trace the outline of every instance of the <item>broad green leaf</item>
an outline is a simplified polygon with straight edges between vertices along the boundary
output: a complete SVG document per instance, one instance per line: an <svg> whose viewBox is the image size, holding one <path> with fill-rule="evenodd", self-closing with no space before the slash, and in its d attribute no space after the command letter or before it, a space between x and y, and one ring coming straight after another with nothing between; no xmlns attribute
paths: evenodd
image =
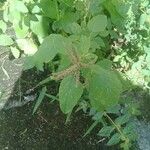
<svg viewBox="0 0 150 150"><path fill-rule="evenodd" d="M98 16L94 16L88 23L88 27L89 31L94 32L100 32L104 31L107 25L107 16L103 15L96 15Z"/></svg>
<svg viewBox="0 0 150 150"><path fill-rule="evenodd" d="M76 1L74 5L77 11L83 11L85 8L85 2L81 0L79 1L80 0Z"/></svg>
<svg viewBox="0 0 150 150"><path fill-rule="evenodd" d="M19 0L12 0L14 1L9 1L9 6L8 11L6 15L8 16L5 16L9 18L8 19L11 23L16 24L22 21L22 16L23 16L20 11L18 11L16 7L18 6L16 5L18 1ZM20 2L22 3L21 0Z"/></svg>
<svg viewBox="0 0 150 150"><path fill-rule="evenodd" d="M17 25L19 26L20 24L20 28L23 20L21 13L15 10L11 10L13 11L9 12L8 17L9 21L13 23L13 25ZM15 27L16 26L14 26L14 27Z"/></svg>
<svg viewBox="0 0 150 150"><path fill-rule="evenodd" d="M35 13L40 13L41 11L41 10L39 6L35 5L32 10L33 15L34 13L37 14Z"/></svg>
<svg viewBox="0 0 150 150"><path fill-rule="evenodd" d="M26 3L20 0L10 0L9 3L9 12L11 13L17 11L15 12L28 13L28 9L26 5L24 4ZM14 17L15 17L15 16L14 15Z"/></svg>
<svg viewBox="0 0 150 150"><path fill-rule="evenodd" d="M91 62L95 63L97 61L98 57L96 54L92 53L88 53L84 55L84 57L83 62L87 64L91 63Z"/></svg>
<svg viewBox="0 0 150 150"><path fill-rule="evenodd" d="M122 87L121 83L113 71L106 70L96 65L93 65L92 69L91 67L91 77L89 77L89 96L92 107L99 111L101 111L105 110L109 107L114 105L118 103L120 96L120 95L122 91Z"/></svg>
<svg viewBox="0 0 150 150"><path fill-rule="evenodd" d="M44 15L51 18L52 19L57 19L57 17L59 16L58 12L59 14L59 10L57 10L58 8L57 9L58 5L57 7L57 1L55 0L40 0L40 6L42 9Z"/></svg>
<svg viewBox="0 0 150 150"><path fill-rule="evenodd" d="M130 90L134 87L133 86L130 80L126 78L128 77L124 76L126 75L122 73L117 71L114 71L120 81L121 81L122 85L122 92L129 90Z"/></svg>
<svg viewBox="0 0 150 150"><path fill-rule="evenodd" d="M116 124L122 125L128 122L131 116L130 114L125 114L125 115L118 117L115 121Z"/></svg>
<svg viewBox="0 0 150 150"><path fill-rule="evenodd" d="M107 30L102 31L99 33L100 36L104 38L104 37L107 37L109 35L109 31ZM105 41L106 42L106 41ZM105 43L106 44L106 43Z"/></svg>
<svg viewBox="0 0 150 150"><path fill-rule="evenodd" d="M44 98L47 90L46 87L43 87L38 98L33 110L33 114L36 112Z"/></svg>
<svg viewBox="0 0 150 150"><path fill-rule="evenodd" d="M67 114L70 113L77 104L82 95L83 91L83 87L81 83L77 83L75 78L72 76L67 76L69 77L64 78L61 83L60 86L59 91L59 95L60 107L63 113Z"/></svg>
<svg viewBox="0 0 150 150"><path fill-rule="evenodd" d="M134 133L135 135L136 129L136 124L135 123L131 121L132 122L126 123L128 124L124 127L123 132L123 133L127 135L127 134Z"/></svg>
<svg viewBox="0 0 150 150"><path fill-rule="evenodd" d="M121 137L119 133L115 133L117 134L114 134L108 142L107 145L110 146L114 145L119 143L121 139Z"/></svg>
<svg viewBox="0 0 150 150"><path fill-rule="evenodd" d="M0 37L0 45L3 46L9 46L13 44L14 43L12 39L8 36L4 34L1 34Z"/></svg>
<svg viewBox="0 0 150 150"><path fill-rule="evenodd" d="M4 34L6 32L7 26L5 22L1 20L0 21L0 28L3 32Z"/></svg>
<svg viewBox="0 0 150 150"><path fill-rule="evenodd" d="M73 23L78 21L79 18L80 20L79 15L77 12L65 12L60 20L62 25L67 25L65 24Z"/></svg>
<svg viewBox="0 0 150 150"><path fill-rule="evenodd" d="M28 55L32 55L36 53L37 49L37 47L31 39L20 39L16 40L17 43L19 48L24 51L24 53Z"/></svg>
<svg viewBox="0 0 150 150"><path fill-rule="evenodd" d="M81 27L78 23L74 22L72 23L66 24L63 28L64 31L71 34L80 34L81 32Z"/></svg>
<svg viewBox="0 0 150 150"><path fill-rule="evenodd" d="M90 5L89 10L91 14L92 12L92 15L98 14L102 12L102 6L101 8L102 4L100 3L104 3L102 2L106 0L92 0L91 2L90 0Z"/></svg>
<svg viewBox="0 0 150 150"><path fill-rule="evenodd" d="M59 2L64 4L69 7L73 7L74 3L74 0L58 0Z"/></svg>
<svg viewBox="0 0 150 150"><path fill-rule="evenodd" d="M61 15L61 18L53 23L53 29L54 31L58 29L61 30L63 30L68 33L73 33L77 34L80 32L81 28L79 24L77 24L77 20L79 19L79 15L77 13L69 12L65 12L65 13ZM74 33L77 31L78 33Z"/></svg>
<svg viewBox="0 0 150 150"><path fill-rule="evenodd" d="M99 46L100 47L105 47L106 46L106 42L105 44L102 38L98 36L98 38L97 36L94 40Z"/></svg>
<svg viewBox="0 0 150 150"><path fill-rule="evenodd" d="M109 137L111 133L112 133L115 128L112 126L104 126L98 133L99 136Z"/></svg>
<svg viewBox="0 0 150 150"><path fill-rule="evenodd" d="M4 6L3 2L4 1L0 2L0 9L3 9L3 4Z"/></svg>
<svg viewBox="0 0 150 150"><path fill-rule="evenodd" d="M35 16L37 20L30 20L30 28L34 34L35 33L37 36L44 37L48 36L49 29L50 29L49 25L49 21L48 18L38 15L35 15Z"/></svg>
<svg viewBox="0 0 150 150"><path fill-rule="evenodd" d="M23 70L28 70L34 67L35 67L36 64L33 56L28 56L24 58ZM42 72L43 70L43 65L42 63L42 68L37 68L40 69Z"/></svg>
<svg viewBox="0 0 150 150"><path fill-rule="evenodd" d="M140 16L140 25L143 26L146 21L147 17L147 15L148 14L144 13Z"/></svg>
<svg viewBox="0 0 150 150"><path fill-rule="evenodd" d="M25 38L29 32L27 31L29 31L29 27L24 23L24 20L21 20L23 21L19 23L17 19L16 23L15 20L13 26L16 36L18 37L16 38Z"/></svg>
<svg viewBox="0 0 150 150"><path fill-rule="evenodd" d="M38 66L44 63L45 61L45 63L49 62L55 57L57 53L66 53L66 50L68 47L69 42L68 42L67 38L63 37L62 35L56 34L53 34L49 35L49 36L45 38L43 42L39 48L39 49L35 54L33 57L34 57L34 61L36 66Z"/></svg>
<svg viewBox="0 0 150 150"><path fill-rule="evenodd" d="M89 38L89 36L81 35L73 35L69 37L72 42L78 53L78 54L82 55L86 55L88 53L91 46L90 36Z"/></svg>
<svg viewBox="0 0 150 150"><path fill-rule="evenodd" d="M19 58L20 54L20 51L15 47L11 47L11 51L12 53L15 58Z"/></svg>
<svg viewBox="0 0 150 150"><path fill-rule="evenodd" d="M7 8L5 8L3 12L3 20L6 22L8 22L9 18L8 20L8 15L9 9Z"/></svg>
<svg viewBox="0 0 150 150"><path fill-rule="evenodd" d="M30 3L34 3L34 1L32 0L23 0L23 2Z"/></svg>
<svg viewBox="0 0 150 150"><path fill-rule="evenodd" d="M100 45L94 40L92 40L91 43L91 47L90 51L93 52L94 52L98 49L100 49Z"/></svg>
<svg viewBox="0 0 150 150"><path fill-rule="evenodd" d="M117 0L107 0L104 2L104 6L106 10L110 13L112 22L116 25L120 27L124 27L123 26L125 22L125 20L122 15L122 14L119 13L116 6L115 6L118 1L119 4L119 1ZM124 4L126 3L122 4L125 6Z"/></svg>
<svg viewBox="0 0 150 150"><path fill-rule="evenodd" d="M147 65L149 69L148 73L149 71L150 73L150 51L147 55L146 59ZM149 75L150 75L150 74L149 73Z"/></svg>
<svg viewBox="0 0 150 150"><path fill-rule="evenodd" d="M15 3L15 7L17 11L24 13L27 13L28 11L27 7L26 6L23 1L17 0Z"/></svg>
<svg viewBox="0 0 150 150"><path fill-rule="evenodd" d="M61 57L60 64L58 68L58 71L61 71L69 67L71 64L70 57L69 59L68 55L63 55L62 53Z"/></svg>
<svg viewBox="0 0 150 150"><path fill-rule="evenodd" d="M103 60L97 62L96 64L103 68L103 69L110 70L112 69L112 61L111 61L107 59L103 59Z"/></svg>
<svg viewBox="0 0 150 150"><path fill-rule="evenodd" d="M83 35L80 37L79 50L78 48L79 52L79 53L83 54L87 54L89 51L91 45L90 41L90 37L88 37Z"/></svg>

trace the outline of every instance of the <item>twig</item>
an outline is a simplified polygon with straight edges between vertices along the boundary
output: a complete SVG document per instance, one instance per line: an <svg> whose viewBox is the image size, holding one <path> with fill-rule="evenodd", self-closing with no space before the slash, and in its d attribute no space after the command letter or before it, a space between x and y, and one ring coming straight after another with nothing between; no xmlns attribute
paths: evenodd
<svg viewBox="0 0 150 150"><path fill-rule="evenodd" d="M6 60L5 59L7 56L4 57L4 62L3 60L1 67L4 73L7 77L8 81L10 78L10 77L7 71L5 70L4 65L4 64Z"/></svg>
<svg viewBox="0 0 150 150"><path fill-rule="evenodd" d="M106 138L104 138L100 140L97 142L97 144L102 142L106 140Z"/></svg>

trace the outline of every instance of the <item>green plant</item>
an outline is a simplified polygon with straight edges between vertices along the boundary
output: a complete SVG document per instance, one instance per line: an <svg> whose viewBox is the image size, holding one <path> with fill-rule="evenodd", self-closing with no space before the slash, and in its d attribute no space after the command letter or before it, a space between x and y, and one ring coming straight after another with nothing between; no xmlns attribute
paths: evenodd
<svg viewBox="0 0 150 150"><path fill-rule="evenodd" d="M46 87L43 88L34 109L34 114L45 95L46 96L59 101L62 112L70 116L74 108L78 106L78 110L83 109L86 113L88 109L95 111L91 114L95 121L85 135L87 135L99 122L103 127L98 134L101 136L111 137L107 145L112 145L120 143L122 148L126 150L131 147L131 143L135 138L133 132L133 127L129 122L133 115L137 114L136 107L130 107L129 102L122 102L122 93L132 88L130 81L127 78L129 68L125 68L131 64L130 59L134 63L136 58L132 59L135 55L139 55L139 51L131 53L134 46L130 44L142 34L141 31L137 34L135 33L136 29L136 20L139 16L136 14L146 8L149 12L149 5L143 6L142 7L143 1L135 0L131 1L127 0L45 0L7 0L2 6L3 19L0 24L1 33L0 38L0 45L5 46L10 46L11 51L15 58L22 56L25 60L25 69L29 69L35 67L40 71L44 71L43 64L49 64L52 74L46 79L40 82L37 86L40 86L53 80L60 82L58 97L53 96L46 93ZM11 37L5 34L7 26L12 27L15 32L15 37ZM149 61L149 50L148 55L144 53L146 59L143 60ZM109 116L113 114L114 115L113 119ZM146 22L149 23L149 20L145 19ZM142 39L139 43L143 44ZM136 41L135 45L140 41Z"/></svg>
<svg viewBox="0 0 150 150"><path fill-rule="evenodd" d="M124 70L125 74L131 79L133 83L149 91L150 87L150 66L149 68L150 60L150 56L149 58L150 52L150 41L149 37L150 33L150 26L149 22L150 12L150 4L149 0L142 0L138 2L139 4L138 11L135 13L131 13L131 20L128 21L125 27L127 31L124 36L121 37L122 41L127 44L125 44L118 46L114 47L114 49L117 54L114 59L114 63L115 62L117 66L118 64L122 70Z"/></svg>

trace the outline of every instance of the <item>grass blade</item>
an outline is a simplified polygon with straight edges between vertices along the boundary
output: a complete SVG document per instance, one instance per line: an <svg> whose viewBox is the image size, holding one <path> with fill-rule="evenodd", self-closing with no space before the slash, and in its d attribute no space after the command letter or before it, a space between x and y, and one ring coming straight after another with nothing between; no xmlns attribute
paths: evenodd
<svg viewBox="0 0 150 150"><path fill-rule="evenodd" d="M89 128L83 136L84 137L88 135L96 126L99 122L100 121L95 121Z"/></svg>
<svg viewBox="0 0 150 150"><path fill-rule="evenodd" d="M72 111L71 112L67 114L67 119L66 117L65 126L70 120L70 119Z"/></svg>
<svg viewBox="0 0 150 150"><path fill-rule="evenodd" d="M52 81L51 77L47 77L47 78L38 83L34 88L36 88L49 82Z"/></svg>
<svg viewBox="0 0 150 150"><path fill-rule="evenodd" d="M33 113L31 114L34 114L40 105L45 96L47 90L46 87L43 87L38 98L33 110Z"/></svg>
<svg viewBox="0 0 150 150"><path fill-rule="evenodd" d="M52 99L52 102L56 100L56 101L60 101L59 100L56 96L50 94L46 94L44 95L48 97L48 98Z"/></svg>

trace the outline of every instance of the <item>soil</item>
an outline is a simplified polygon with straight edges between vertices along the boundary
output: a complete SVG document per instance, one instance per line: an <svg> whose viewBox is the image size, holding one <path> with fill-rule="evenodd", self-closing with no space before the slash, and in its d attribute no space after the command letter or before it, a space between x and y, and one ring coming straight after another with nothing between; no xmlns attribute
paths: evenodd
<svg viewBox="0 0 150 150"><path fill-rule="evenodd" d="M33 105L29 104L23 107L6 111L1 112L1 119L0 117L1 124L0 131L1 129L0 140L0 149L19 150L42 150L70 150L101 150L99 149L106 150L112 150L112 148L106 147L105 143L98 143L99 139L96 135L94 130L90 135L85 138L82 137L86 130L90 126L91 122L90 119L86 116L80 113L78 113L74 116L69 124L65 125L65 116L60 112L57 104L50 104L47 100L43 105L38 111L36 115L32 116L32 109Z"/></svg>
<svg viewBox="0 0 150 150"><path fill-rule="evenodd" d="M10 80L6 79L7 83L13 82L14 86L10 91L9 97L4 107L0 112L0 149L5 150L5 149L14 150L101 150L117 150L117 147L106 147L106 140L102 140L102 138L97 136L97 133L100 128L93 130L91 134L84 138L82 137L91 124L93 123L89 117L81 111L78 112L72 116L70 122L65 125L66 117L60 110L59 107L58 102L53 102L53 104L49 98L45 98L35 115L31 115L36 101L31 101L25 105L13 106L14 103L19 101L23 102L26 95L26 91L30 89L36 85L40 81L48 76L50 72L38 72L34 69L27 71L21 73L20 69L18 72L21 74L19 78L12 73L10 74L12 78L18 78L18 80ZM58 85L53 82L48 86L48 90L50 93L55 95L57 93ZM32 96L33 94L35 97L40 89L37 89L29 94ZM9 67L12 69L7 70L8 72L11 70L15 70L15 74L17 72L15 67ZM7 87L7 84L3 84L3 87ZM12 107L8 108L11 103ZM3 83L6 83L4 78ZM14 64L11 62L12 66Z"/></svg>
<svg viewBox="0 0 150 150"><path fill-rule="evenodd" d="M3 101L5 102L3 108L0 112L0 150L65 150L120 150L119 146L110 147L106 146L107 139L103 140L102 137L97 136L97 132L99 131L100 127L98 127L91 132L87 137L83 138L84 134L93 122L92 122L91 118L81 111L73 114L69 123L65 125L66 117L60 110L58 102L56 101L52 103L50 99L45 98L35 115L32 115L33 109L35 105L36 99L31 99L26 102L24 97L37 97L38 94L41 88L34 90L28 95L27 92L28 90L33 88L38 82L44 79L49 76L50 72L48 71L42 72L38 72L34 69L26 71L22 71L22 60L12 60L4 55L0 59L0 63L4 63L2 62L5 61L4 66L5 71L7 72L10 78L6 74L2 68L0 68L0 86L7 91L2 99L0 99L0 105ZM139 138L137 143L137 147L140 147L141 150L149 150L150 146L150 133L149 135L150 128L149 124L144 123L142 118L141 121L137 121L137 129L139 134ZM136 95L130 95L137 100L141 101L142 114L145 118L147 122L150 120L149 111L149 94L144 94L145 96L138 91L137 90ZM58 86L55 82L51 82L48 87L48 92L53 95L57 95ZM19 105L15 105L19 103Z"/></svg>

